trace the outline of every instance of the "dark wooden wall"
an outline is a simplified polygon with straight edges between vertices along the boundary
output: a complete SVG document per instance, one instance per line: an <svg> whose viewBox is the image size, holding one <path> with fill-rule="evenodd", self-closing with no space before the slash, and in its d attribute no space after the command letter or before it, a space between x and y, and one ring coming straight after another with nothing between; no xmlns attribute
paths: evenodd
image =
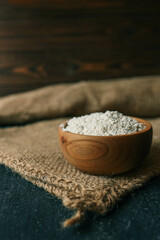
<svg viewBox="0 0 160 240"><path fill-rule="evenodd" d="M104 79L128 76L143 75L160 74L160 0L151 1L109 0L81 0L77 1L73 0L42 0L20 0L0 0L0 96L11 93L25 91L53 83L66 82L72 82L81 80L100 79Z"/></svg>

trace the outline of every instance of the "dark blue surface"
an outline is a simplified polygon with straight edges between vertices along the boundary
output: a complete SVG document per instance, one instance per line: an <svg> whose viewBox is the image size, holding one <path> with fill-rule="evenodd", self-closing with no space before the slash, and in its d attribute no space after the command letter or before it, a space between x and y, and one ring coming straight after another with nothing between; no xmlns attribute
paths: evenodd
<svg viewBox="0 0 160 240"><path fill-rule="evenodd" d="M49 239L56 240L66 239L75 240L90 240L88 239L97 240L140 240L138 239L153 240L160 239L160 177L157 177L152 180L145 186L139 190L128 196L111 212L105 216L101 216L91 213L87 213L85 220L80 224L74 227L67 229L63 229L60 223L67 218L71 216L72 212L64 207L63 206L60 200L34 185L21 178L21 177L7 168L0 165L0 239L7 240L9 239L14 240L24 239L22 240L51 240Z"/></svg>

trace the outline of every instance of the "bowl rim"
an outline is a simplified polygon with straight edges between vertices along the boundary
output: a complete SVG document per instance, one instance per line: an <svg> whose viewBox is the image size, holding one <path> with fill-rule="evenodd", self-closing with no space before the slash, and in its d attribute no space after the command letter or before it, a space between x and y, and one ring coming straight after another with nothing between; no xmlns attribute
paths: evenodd
<svg viewBox="0 0 160 240"><path fill-rule="evenodd" d="M101 138L110 138L125 137L138 135L149 131L150 129L152 132L152 126L150 122L144 119L139 118L131 116L128 116L136 120L140 123L144 124L146 127L146 128L142 130L135 133L126 134L120 135L104 136L88 135L73 133L68 131L64 131L63 129L69 120L64 122L59 125L59 130L60 128L62 132L65 133L81 137L94 138L92 137Z"/></svg>

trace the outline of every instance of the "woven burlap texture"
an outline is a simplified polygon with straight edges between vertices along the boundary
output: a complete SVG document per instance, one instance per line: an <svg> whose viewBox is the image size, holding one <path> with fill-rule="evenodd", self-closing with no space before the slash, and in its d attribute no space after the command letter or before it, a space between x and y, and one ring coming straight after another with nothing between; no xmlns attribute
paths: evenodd
<svg viewBox="0 0 160 240"><path fill-rule="evenodd" d="M0 99L0 126L17 125L6 128L0 128L0 163L5 165L18 173L27 180L31 182L62 199L64 205L69 208L77 210L76 215L64 223L64 226L69 226L81 220L86 210L94 211L102 214L111 210L122 197L140 186L152 177L160 174L160 81L160 77L150 77L145 77L119 80L109 81L99 81L81 82L74 84L61 84L47 87L25 93L17 94ZM61 153L58 142L58 125L68 119L67 116L71 116L89 113L96 111L104 111L108 109L113 110L118 110L129 115L141 117L148 117L153 126L154 133L151 151L149 155L135 171L118 176L96 176L83 173L68 164ZM24 125L17 124L29 123Z"/></svg>

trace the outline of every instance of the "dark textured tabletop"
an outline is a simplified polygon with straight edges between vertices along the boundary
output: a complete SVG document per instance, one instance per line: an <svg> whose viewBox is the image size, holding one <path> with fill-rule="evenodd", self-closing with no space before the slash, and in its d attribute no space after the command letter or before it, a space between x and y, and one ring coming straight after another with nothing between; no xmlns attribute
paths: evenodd
<svg viewBox="0 0 160 240"><path fill-rule="evenodd" d="M87 213L86 217L82 223L76 226L70 228L64 229L60 226L62 221L71 216L72 212L64 207L63 206L60 200L22 178L17 174L5 167L0 165L0 239L7 240L17 240L21 239L26 240L59 240L63 239L78 240L90 240L88 239L97 240L126 240L156 240L160 239L160 177L157 177L148 182L145 186L126 197L118 206L107 215L101 216L91 213Z"/></svg>

